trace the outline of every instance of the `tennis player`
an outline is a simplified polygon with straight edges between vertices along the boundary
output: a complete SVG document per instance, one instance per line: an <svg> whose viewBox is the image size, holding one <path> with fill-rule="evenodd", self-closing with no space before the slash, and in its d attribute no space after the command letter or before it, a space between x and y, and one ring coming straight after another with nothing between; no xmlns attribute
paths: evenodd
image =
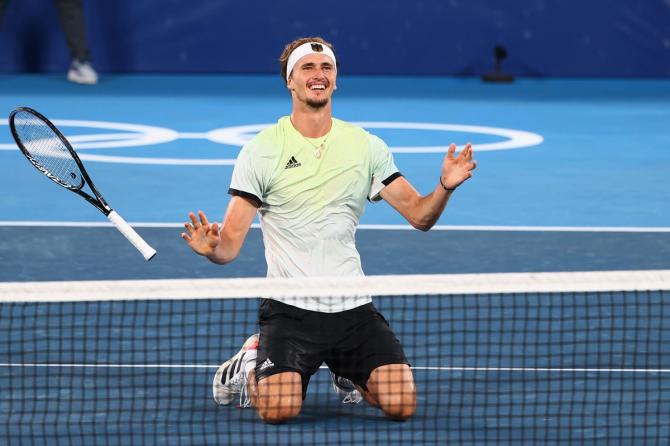
<svg viewBox="0 0 670 446"><path fill-rule="evenodd" d="M456 157L454 144L450 145L439 172L435 172L436 189L422 197L399 172L387 145L379 138L358 127L332 117L331 98L336 88L337 61L331 44L318 37L298 39L288 44L280 58L281 74L292 97L292 113L258 134L242 148L235 165L229 191L232 196L222 224L210 223L203 212L191 213L182 237L195 252L218 264L230 263L238 254L255 215L259 215L264 241L269 277L360 276L364 274L353 237L366 202L384 199L415 228L426 232L437 222L454 190L471 176L476 165L469 143ZM253 405L261 419L270 423L283 422L299 415L310 377L324 361L331 370L336 390L352 403L363 398L394 420L404 420L415 414L416 393L413 375L400 343L368 297L341 299L337 304L316 298L304 300L292 299L263 300L259 309L260 334L252 335L237 354L218 369L213 384L214 397L218 404L229 404L238 396L242 406Z"/></svg>

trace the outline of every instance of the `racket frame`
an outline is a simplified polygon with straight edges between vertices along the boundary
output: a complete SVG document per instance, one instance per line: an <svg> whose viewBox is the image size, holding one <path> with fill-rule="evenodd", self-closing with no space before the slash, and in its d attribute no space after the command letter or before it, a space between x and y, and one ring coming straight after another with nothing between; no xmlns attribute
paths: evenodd
<svg viewBox="0 0 670 446"><path fill-rule="evenodd" d="M24 155L31 163L36 168L50 179L65 188L79 195L85 199L99 210L106 216L107 216L113 211L99 192L86 170L80 158L69 142L56 126L47 118L35 110L28 107L20 107L11 112L9 119L9 125L13 137L19 148ZM95 196L92 196L82 190L84 185L78 188L73 187L52 174L33 157L28 150L19 136L14 121L15 115L20 112L25 112L35 116L50 128L69 152L79 169L85 184L87 184Z"/></svg>
<svg viewBox="0 0 670 446"><path fill-rule="evenodd" d="M47 118L32 108L26 107L19 107L12 111L9 117L9 126L13 137L18 147L31 164L50 179L59 185L77 194L103 213L136 248L140 251L147 261L152 259L157 252L148 245L124 219L110 207L99 192L86 170L80 158L70 143L55 125ZM29 113L47 125L69 152L79 169L83 180L81 187L73 187L51 173L34 158L25 146L16 129L15 120L16 114L21 112ZM83 191L84 184L88 185L94 196Z"/></svg>

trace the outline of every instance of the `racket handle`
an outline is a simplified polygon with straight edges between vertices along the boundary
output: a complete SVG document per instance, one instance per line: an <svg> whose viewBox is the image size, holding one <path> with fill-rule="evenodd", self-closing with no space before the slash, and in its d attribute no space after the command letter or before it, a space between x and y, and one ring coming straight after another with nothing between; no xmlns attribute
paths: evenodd
<svg viewBox="0 0 670 446"><path fill-rule="evenodd" d="M116 227L141 253L147 261L151 260L155 255L156 251L144 241L141 237L119 214L112 210L107 217Z"/></svg>

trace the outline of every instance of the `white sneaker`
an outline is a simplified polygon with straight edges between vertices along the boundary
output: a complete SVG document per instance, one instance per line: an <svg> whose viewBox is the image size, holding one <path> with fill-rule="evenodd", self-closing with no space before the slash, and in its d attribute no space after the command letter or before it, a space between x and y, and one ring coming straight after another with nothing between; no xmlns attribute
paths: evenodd
<svg viewBox="0 0 670 446"><path fill-rule="evenodd" d="M229 405L239 394L241 408L250 406L250 401L244 396L246 389L247 374L255 364L259 339L259 334L254 334L247 339L238 353L220 366L217 370L213 380L213 397L217 404L222 405Z"/></svg>
<svg viewBox="0 0 670 446"><path fill-rule="evenodd" d="M89 62L85 61L80 61L75 59L72 63L67 75L67 79L72 82L82 84L92 85L98 83L98 75Z"/></svg>
<svg viewBox="0 0 670 446"><path fill-rule="evenodd" d="M362 400L362 396L360 392L356 389L355 385L348 379L337 375L331 371L330 373L333 386L335 391L342 399L342 403L347 404L358 404Z"/></svg>

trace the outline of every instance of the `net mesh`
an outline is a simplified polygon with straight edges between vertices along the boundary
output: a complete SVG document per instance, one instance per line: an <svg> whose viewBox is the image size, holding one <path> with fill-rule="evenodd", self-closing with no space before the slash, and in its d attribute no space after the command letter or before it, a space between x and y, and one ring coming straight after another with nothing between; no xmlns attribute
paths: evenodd
<svg viewBox="0 0 670 446"><path fill-rule="evenodd" d="M348 282L320 281L218 280L37 283L0 283L0 437L8 444L392 444L604 444L668 444L670 432L670 271L599 274L416 276L375 277ZM212 377L220 364L236 353L249 335L258 331L258 299L248 296L312 296L317 288L323 295L369 293L404 347L416 384L416 413L405 422L391 421L369 403L341 404L342 396L334 392L328 371L322 367L312 378L298 417L276 426L260 421L254 409L216 405L212 398Z"/></svg>
<svg viewBox="0 0 670 446"><path fill-rule="evenodd" d="M20 110L13 115L14 130L24 149L26 155L33 165L57 183L69 189L77 190L83 187L84 181L79 168L69 150L52 129L42 120L28 111Z"/></svg>

